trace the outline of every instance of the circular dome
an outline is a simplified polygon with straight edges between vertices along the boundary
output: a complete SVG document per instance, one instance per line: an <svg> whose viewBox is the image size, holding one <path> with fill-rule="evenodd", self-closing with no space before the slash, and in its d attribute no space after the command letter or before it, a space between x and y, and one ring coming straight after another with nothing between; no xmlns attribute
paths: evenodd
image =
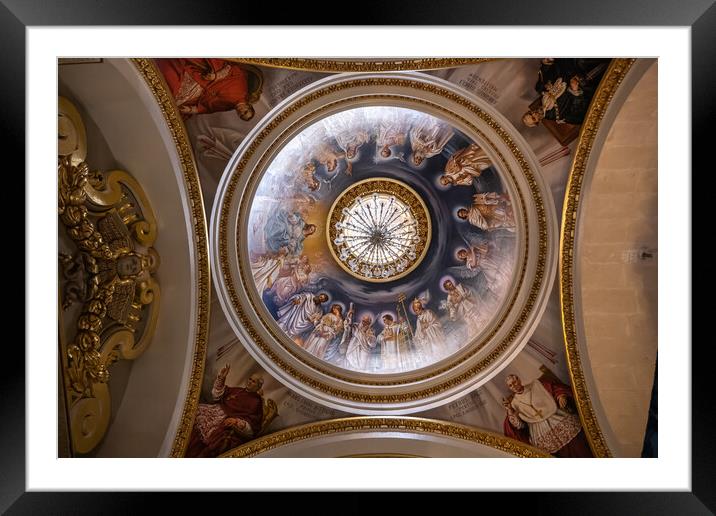
<svg viewBox="0 0 716 516"><path fill-rule="evenodd" d="M514 128L498 114L448 83L420 74L373 75L355 74L330 77L307 88L277 106L246 139L228 166L220 186L212 218L212 245L217 287L223 307L238 336L254 357L282 382L317 401L345 410L361 413L408 413L444 403L487 380L516 354L529 337L544 306L555 270L555 217L549 192L539 177L533 155Z"/></svg>

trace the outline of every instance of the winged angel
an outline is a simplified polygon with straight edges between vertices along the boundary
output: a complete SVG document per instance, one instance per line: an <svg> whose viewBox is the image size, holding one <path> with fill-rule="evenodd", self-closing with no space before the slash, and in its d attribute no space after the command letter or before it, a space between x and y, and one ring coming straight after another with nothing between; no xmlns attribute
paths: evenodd
<svg viewBox="0 0 716 516"><path fill-rule="evenodd" d="M491 240L473 233L460 233L464 246L458 247L455 253L455 257L462 262L461 265L450 267L446 271L456 277L476 285L481 294L487 294L496 302L509 284L511 279L512 264L507 254L499 250L496 244Z"/></svg>

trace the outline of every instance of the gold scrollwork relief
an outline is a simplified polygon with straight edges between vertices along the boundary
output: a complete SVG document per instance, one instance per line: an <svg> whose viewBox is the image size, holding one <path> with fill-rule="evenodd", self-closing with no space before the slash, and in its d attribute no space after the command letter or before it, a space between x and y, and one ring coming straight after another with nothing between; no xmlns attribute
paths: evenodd
<svg viewBox="0 0 716 516"><path fill-rule="evenodd" d="M67 323L65 331L75 333L66 343L60 338L61 356L71 441L73 454L87 454L97 446L107 431L111 409L108 383L110 379L109 367L118 360L134 360L148 348L155 329L159 310L160 289L155 277L160 262L159 255L153 247L157 234L156 220L150 203L138 182L126 172L118 170L106 172L92 171L86 161L86 139L84 125L76 108L66 99L60 98L58 132L58 212L60 221L75 248L74 253L59 253L62 317Z"/></svg>

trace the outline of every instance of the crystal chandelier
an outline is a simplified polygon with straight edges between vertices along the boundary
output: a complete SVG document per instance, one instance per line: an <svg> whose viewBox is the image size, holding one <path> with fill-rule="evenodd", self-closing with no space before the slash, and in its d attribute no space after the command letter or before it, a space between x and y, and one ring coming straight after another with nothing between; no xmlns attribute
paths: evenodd
<svg viewBox="0 0 716 516"><path fill-rule="evenodd" d="M426 236L429 230L428 217L415 193L404 186L395 187L396 183L380 180L392 188L366 189L349 193L338 213L333 215L333 227L331 233L331 246L336 257L344 269L357 276L373 281L389 281L398 277L416 265L427 244Z"/></svg>

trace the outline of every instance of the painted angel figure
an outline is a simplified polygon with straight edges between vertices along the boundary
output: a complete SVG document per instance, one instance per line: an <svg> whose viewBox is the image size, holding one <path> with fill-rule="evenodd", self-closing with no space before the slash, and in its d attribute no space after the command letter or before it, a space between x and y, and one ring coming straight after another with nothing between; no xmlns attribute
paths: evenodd
<svg viewBox="0 0 716 516"><path fill-rule="evenodd" d="M445 167L444 173L440 178L440 184L444 186L473 186L473 181L480 176L485 169L489 168L492 164L490 159L482 148L473 142L467 147L457 151L450 157Z"/></svg>
<svg viewBox="0 0 716 516"><path fill-rule="evenodd" d="M396 152L395 147L400 147L404 145L407 140L409 124L405 117L399 112L391 108L387 108L381 113L376 136L376 153L374 161L381 159L387 159L394 158L405 162L404 154Z"/></svg>
<svg viewBox="0 0 716 516"><path fill-rule="evenodd" d="M425 159L432 157L441 153L445 146L454 135L453 129L448 125L431 116L425 116L420 118L410 131L410 136L412 151L412 163L416 166L420 166Z"/></svg>
<svg viewBox="0 0 716 516"><path fill-rule="evenodd" d="M352 173L352 164L347 158L347 153L337 149L331 144L325 142L321 142L315 147L313 157L319 164L323 165L328 173L332 173L337 171L339 159L345 159L346 165L345 173L349 175Z"/></svg>
<svg viewBox="0 0 716 516"><path fill-rule="evenodd" d="M456 258L464 263L458 266L451 267L447 270L455 276L465 280L477 279L480 274L484 277L486 289L490 294L494 301L498 300L501 294L509 284L511 279L511 263L508 262L508 258L497 251L494 244L488 240L473 234L460 234L466 246L458 248L455 254Z"/></svg>
<svg viewBox="0 0 716 516"><path fill-rule="evenodd" d="M467 325L473 335L482 329L482 317L478 303L472 291L468 288L459 283L455 283L449 279L444 281L443 287L447 293L447 297L443 302L442 307L448 311L448 316L451 321L459 321Z"/></svg>
<svg viewBox="0 0 716 516"><path fill-rule="evenodd" d="M296 189L301 190L305 187L311 192L319 190L321 183L316 177L316 165L311 161L307 161L296 169L295 174L295 179L294 181Z"/></svg>
<svg viewBox="0 0 716 516"><path fill-rule="evenodd" d="M498 229L504 229L514 233L516 227L512 205L508 195L503 193L490 192L473 195L473 204L468 208L460 208L457 213L458 217L485 231L490 231Z"/></svg>
<svg viewBox="0 0 716 516"><path fill-rule="evenodd" d="M310 281L311 267L307 255L302 255L300 258L294 259L287 263L279 273L277 278L273 283L273 295L277 306L282 306L295 294L304 288Z"/></svg>
<svg viewBox="0 0 716 516"><path fill-rule="evenodd" d="M278 277L288 253L288 248L284 246L279 249L277 253L261 256L251 262L250 266L259 294L263 294L264 291L273 287L274 283Z"/></svg>
<svg viewBox="0 0 716 516"><path fill-rule="evenodd" d="M362 110L353 110L345 112L339 113L323 120L323 123L327 130L327 134L333 137L338 145L344 152L346 160L353 160L357 157L358 151L362 146L370 140L371 136L368 130L365 118L362 114Z"/></svg>

